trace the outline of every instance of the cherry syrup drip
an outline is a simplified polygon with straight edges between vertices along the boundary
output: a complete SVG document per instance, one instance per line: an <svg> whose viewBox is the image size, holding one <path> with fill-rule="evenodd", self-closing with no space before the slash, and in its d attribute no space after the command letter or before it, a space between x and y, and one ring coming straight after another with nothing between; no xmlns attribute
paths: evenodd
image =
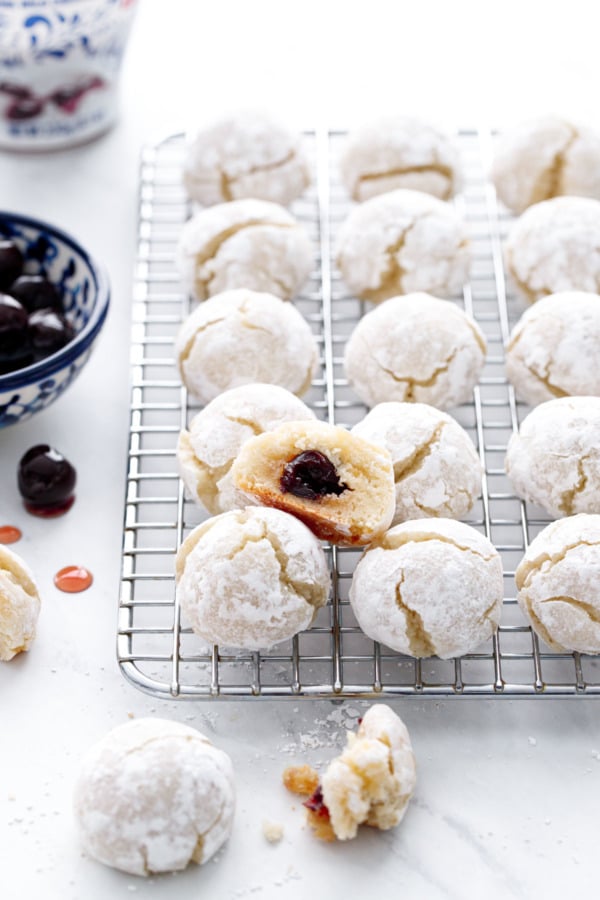
<svg viewBox="0 0 600 900"><path fill-rule="evenodd" d="M67 593L77 593L85 590L90 587L93 582L93 575L89 570L81 566L71 565L63 568L56 573L53 580L56 587L60 590Z"/></svg>
<svg viewBox="0 0 600 900"><path fill-rule="evenodd" d="M22 532L17 526L5 525L0 527L0 544L11 544L16 542L22 538Z"/></svg>
<svg viewBox="0 0 600 900"><path fill-rule="evenodd" d="M75 113L84 96L91 91L105 86L105 82L101 78L94 76L79 84L59 88L48 95L35 95L29 88L5 82L0 82L0 93L8 95L11 99L4 113L6 119L14 121L21 121L35 118L43 113L47 104L52 103L67 114Z"/></svg>
<svg viewBox="0 0 600 900"><path fill-rule="evenodd" d="M302 805L321 818L330 819L330 814L328 808L324 802L321 785L319 785L314 792Z"/></svg>

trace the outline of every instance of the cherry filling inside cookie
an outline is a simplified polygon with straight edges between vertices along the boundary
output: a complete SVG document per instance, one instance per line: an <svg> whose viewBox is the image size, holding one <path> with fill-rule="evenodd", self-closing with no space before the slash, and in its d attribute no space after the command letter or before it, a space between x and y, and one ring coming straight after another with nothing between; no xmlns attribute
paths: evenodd
<svg viewBox="0 0 600 900"><path fill-rule="evenodd" d="M315 450L309 450L301 453L293 458L284 466L280 481L280 486L283 493L291 493L298 497L314 500L319 499L329 494L334 494L338 496L348 489L347 485L341 482L334 465L329 458L319 451Z"/></svg>

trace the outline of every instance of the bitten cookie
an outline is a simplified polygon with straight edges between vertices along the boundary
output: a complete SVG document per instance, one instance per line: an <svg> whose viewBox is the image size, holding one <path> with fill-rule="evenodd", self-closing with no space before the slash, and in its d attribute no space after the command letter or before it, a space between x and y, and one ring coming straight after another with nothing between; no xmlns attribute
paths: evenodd
<svg viewBox="0 0 600 900"><path fill-rule="evenodd" d="M399 189L373 198L354 208L340 229L336 250L337 263L347 287L358 297L376 303L399 294L424 291L443 297L453 296L459 292L468 277L470 254L465 227L451 207L437 198L418 191Z"/></svg>
<svg viewBox="0 0 600 900"><path fill-rule="evenodd" d="M507 473L518 496L541 507L550 515L557 518L582 513L600 512L600 397L567 397L551 400L539 405L524 419L518 432L512 435L508 445L505 464Z"/></svg>
<svg viewBox="0 0 600 900"><path fill-rule="evenodd" d="M190 197L204 206L244 198L254 198L276 202L287 206L303 193L310 181L309 167L300 137L270 115L255 110L243 110L231 115L225 116L198 131L188 145L184 163L184 183Z"/></svg>
<svg viewBox="0 0 600 900"><path fill-rule="evenodd" d="M547 527L532 541L516 571L517 597L520 608L539 637L554 650L596 654L600 653L600 515L581 514L554 522Z"/></svg>
<svg viewBox="0 0 600 900"><path fill-rule="evenodd" d="M305 393L309 387L318 362L318 346L309 326L297 309L271 295L240 289L222 294L197 307L182 324L175 343L175 353L182 379L189 390L203 403L208 403L223 391L245 384L259 382L277 384L298 395Z"/></svg>
<svg viewBox="0 0 600 900"><path fill-rule="evenodd" d="M534 302L544 296L564 291L581 291L597 293L600 286L600 200L580 197L558 197L534 205L526 210L512 226L505 247L505 258L507 269L520 295L529 302Z"/></svg>
<svg viewBox="0 0 600 900"><path fill-rule="evenodd" d="M454 195L460 183L460 167L458 153L448 137L428 123L416 118L404 116L385 117L368 124L351 133L346 141L340 161L340 167L343 181L352 199L361 202L374 196L401 188L425 192L443 200L448 200Z"/></svg>
<svg viewBox="0 0 600 900"><path fill-rule="evenodd" d="M242 448L232 468L233 481L236 487L255 502L285 510L302 520L321 539L344 544L366 544L388 527L394 512L394 488L392 462L388 451L351 434L342 428L316 421L283 424L277 429L250 439Z"/></svg>
<svg viewBox="0 0 600 900"><path fill-rule="evenodd" d="M321 789L323 801L336 838L342 840L354 839L362 823L385 831L399 824L404 816L416 785L416 765L408 730L400 718L384 703L369 708L364 715L356 733L347 733L347 746L340 756L332 760L322 776Z"/></svg>
<svg viewBox="0 0 600 900"><path fill-rule="evenodd" d="M397 525L365 551L355 570L350 590L350 601L359 625L368 637L402 653L418 658L436 655L444 659L460 656L473 650L495 632L499 622L503 597L503 576L500 556L488 539L469 526L450 519L420 519Z"/></svg>
<svg viewBox="0 0 600 900"><path fill-rule="evenodd" d="M249 507L243 510L231 511L210 519L195 528L179 548L176 559L177 592L182 610L196 634L210 643L251 650L265 649L289 638L310 626L319 608L327 603L330 579L324 552L312 533L297 519L278 510L259 507Z"/></svg>
<svg viewBox="0 0 600 900"><path fill-rule="evenodd" d="M519 398L532 406L557 397L577 395L600 396L600 370L598 366L600 355L600 295L581 292L569 291L542 298L527 310L513 329L506 350L506 372Z"/></svg>
<svg viewBox="0 0 600 900"><path fill-rule="evenodd" d="M364 419L352 428L352 433L388 450L391 454L394 472L396 506L392 526L406 520L424 517L438 517L461 518L467 515L481 491L482 466L475 447L464 429L450 416L426 404L389 402L376 405Z"/></svg>
<svg viewBox="0 0 600 900"><path fill-rule="evenodd" d="M600 199L600 136L590 129L576 126L564 119L554 116L546 116L527 120L501 134L496 143L491 175L499 197L508 208L517 213L521 213L529 206L561 195L584 196Z"/></svg>
<svg viewBox="0 0 600 900"><path fill-rule="evenodd" d="M40 610L40 598L34 576L19 555L0 544L0 661L8 661L18 654L29 649L35 637L37 622Z"/></svg>
<svg viewBox="0 0 600 900"><path fill-rule="evenodd" d="M419 293L392 298L368 313L359 321L347 343L344 360L346 376L357 394L369 407L387 401L421 402L446 409L468 401L485 362L486 341L477 323L452 303Z"/></svg>
<svg viewBox="0 0 600 900"><path fill-rule="evenodd" d="M314 420L314 413L292 393L276 385L264 384L248 384L226 391L218 396L191 420L189 429L180 431L176 452L180 474L191 496L202 504L213 515L246 505L241 503L233 484L230 469L243 444L251 437L273 429L287 421Z"/></svg>
<svg viewBox="0 0 600 900"><path fill-rule="evenodd" d="M145 875L182 870L191 862L202 864L209 860L231 834L235 805L235 791L231 760L202 734L189 726L158 718L135 719L115 728L89 750L81 764L74 791L74 810L83 845L88 854L103 864L136 875Z"/></svg>
<svg viewBox="0 0 600 900"><path fill-rule="evenodd" d="M305 231L289 212L277 204L253 199L245 199L210 207L197 212L182 228L177 251L177 262L184 288L196 299L201 301L223 291L238 288L269 292L283 299L289 299L296 295L310 274L313 261L312 245Z"/></svg>

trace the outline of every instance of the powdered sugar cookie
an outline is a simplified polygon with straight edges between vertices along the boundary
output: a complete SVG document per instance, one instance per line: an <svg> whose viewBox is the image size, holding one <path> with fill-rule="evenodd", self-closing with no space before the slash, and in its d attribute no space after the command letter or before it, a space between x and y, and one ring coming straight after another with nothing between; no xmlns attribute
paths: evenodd
<svg viewBox="0 0 600 900"><path fill-rule="evenodd" d="M549 514L555 517L600 511L600 397L567 397L548 401L537 406L523 421L518 433L513 434L508 445L506 457L506 471L518 496L540 506Z"/></svg>
<svg viewBox="0 0 600 900"><path fill-rule="evenodd" d="M313 534L297 519L278 510L259 507L249 507L243 510L234 510L209 519L194 529L179 548L176 559L177 592L183 612L197 634L210 643L252 650L265 649L289 638L310 626L319 609L327 602L330 580L324 552Z"/></svg>
<svg viewBox="0 0 600 900"><path fill-rule="evenodd" d="M501 134L496 143L491 175L499 197L507 207L517 213L521 213L530 205L562 195L583 196L600 199L600 136L590 129L577 126L566 120L556 116L543 116L524 121Z"/></svg>
<svg viewBox="0 0 600 900"><path fill-rule="evenodd" d="M374 196L401 188L425 192L443 200L448 200L455 194L460 182L460 167L458 153L448 137L428 123L416 118L405 116L394 116L380 119L364 126L351 133L346 141L340 162L340 167L343 181L353 200L361 202Z"/></svg>
<svg viewBox="0 0 600 900"><path fill-rule="evenodd" d="M520 607L534 630L551 648L560 651L575 651L588 654L600 654L600 515L581 514L553 522L532 541L516 571L517 597Z"/></svg>
<svg viewBox="0 0 600 900"><path fill-rule="evenodd" d="M520 295L531 303L550 294L571 290L597 293L600 286L600 201L587 197L556 197L527 208L511 228L505 247L505 259L508 271Z"/></svg>
<svg viewBox="0 0 600 900"><path fill-rule="evenodd" d="M37 622L40 610L40 598L34 576L19 555L0 544L0 661L8 661L21 652L28 650L35 637Z"/></svg>
<svg viewBox="0 0 600 900"><path fill-rule="evenodd" d="M350 602L360 626L367 636L400 652L417 658L436 655L444 659L464 655L492 636L499 623L503 594L503 576L500 556L488 539L469 526L452 519L417 519L395 526L365 551L355 571L350 590Z"/></svg>
<svg viewBox="0 0 600 900"><path fill-rule="evenodd" d="M482 466L475 447L464 429L450 416L426 404L389 402L376 405L362 421L353 427L352 433L388 450L391 454L394 472L396 506L392 526L406 520L431 516L437 517L462 518L468 514L481 490Z"/></svg>
<svg viewBox="0 0 600 900"><path fill-rule="evenodd" d="M232 477L235 486L252 501L284 510L301 519L321 539L344 544L366 544L389 526L394 510L393 469L388 451L351 434L345 429L317 421L288 422L271 431L248 440L242 448L232 468Z"/></svg>
<svg viewBox="0 0 600 900"><path fill-rule="evenodd" d="M437 198L418 191L399 189L375 197L354 208L340 229L336 251L337 262L346 285L357 297L377 303L399 294L424 291L443 297L453 296L460 291L468 276L470 255L465 227L451 207Z"/></svg>
<svg viewBox="0 0 600 900"><path fill-rule="evenodd" d="M215 398L191 420L188 430L181 430L176 451L180 474L191 496L202 503L211 514L215 515L244 505L234 487L231 475L231 467L243 444L251 437L273 429L287 421L314 420L314 414L302 401L285 389L272 384L248 384L226 391Z"/></svg>
<svg viewBox="0 0 600 900"><path fill-rule="evenodd" d="M359 321L346 346L344 365L347 377L360 399L370 406L386 401L424 402L444 410L469 400L485 361L486 342L478 324L452 303L421 293L392 298L368 313Z"/></svg>
<svg viewBox="0 0 600 900"><path fill-rule="evenodd" d="M295 308L268 294L240 289L223 293L198 306L183 323L175 341L175 353L182 379L190 391L203 403L208 403L223 391L245 384L259 382L277 384L298 395L308 391L318 360L318 347L309 325Z"/></svg>
<svg viewBox="0 0 600 900"><path fill-rule="evenodd" d="M201 210L185 223L182 229L177 250L177 261L184 288L199 301L224 291L239 288L268 292L286 300L295 296L310 274L313 261L312 245L305 231L288 211L276 204L254 199L246 199L218 205Z"/></svg>
<svg viewBox="0 0 600 900"><path fill-rule="evenodd" d="M104 864L134 875L141 875L182 870L191 862L202 864L209 860L230 835L235 807L235 792L231 760L202 734L189 726L158 718L135 719L117 727L91 748L82 762L74 789L74 809L83 845L88 854Z"/></svg>
<svg viewBox="0 0 600 900"><path fill-rule="evenodd" d="M513 330L506 351L506 369L508 377L515 388L518 397L531 406L557 397L573 395L589 395L600 396L600 371L597 364L600 354L600 295L568 290L539 300L525 312Z"/></svg>
<svg viewBox="0 0 600 900"><path fill-rule="evenodd" d="M310 181L309 167L300 137L270 115L256 110L243 110L233 114L225 116L199 130L188 145L184 165L184 183L191 198L201 204L208 205L245 198L253 198L271 201L287 206L303 193Z"/></svg>

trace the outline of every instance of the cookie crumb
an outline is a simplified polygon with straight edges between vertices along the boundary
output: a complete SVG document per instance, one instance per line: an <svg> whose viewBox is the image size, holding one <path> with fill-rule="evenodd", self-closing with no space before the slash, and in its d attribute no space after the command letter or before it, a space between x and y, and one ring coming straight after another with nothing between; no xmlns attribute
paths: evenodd
<svg viewBox="0 0 600 900"><path fill-rule="evenodd" d="M262 827L263 834L267 841L272 844L276 844L282 840L284 833L284 828L282 824L268 820L263 820Z"/></svg>
<svg viewBox="0 0 600 900"><path fill-rule="evenodd" d="M309 796L315 792L319 784L319 776L315 769L307 764L290 766L285 769L282 776L284 786L291 792L300 795Z"/></svg>

